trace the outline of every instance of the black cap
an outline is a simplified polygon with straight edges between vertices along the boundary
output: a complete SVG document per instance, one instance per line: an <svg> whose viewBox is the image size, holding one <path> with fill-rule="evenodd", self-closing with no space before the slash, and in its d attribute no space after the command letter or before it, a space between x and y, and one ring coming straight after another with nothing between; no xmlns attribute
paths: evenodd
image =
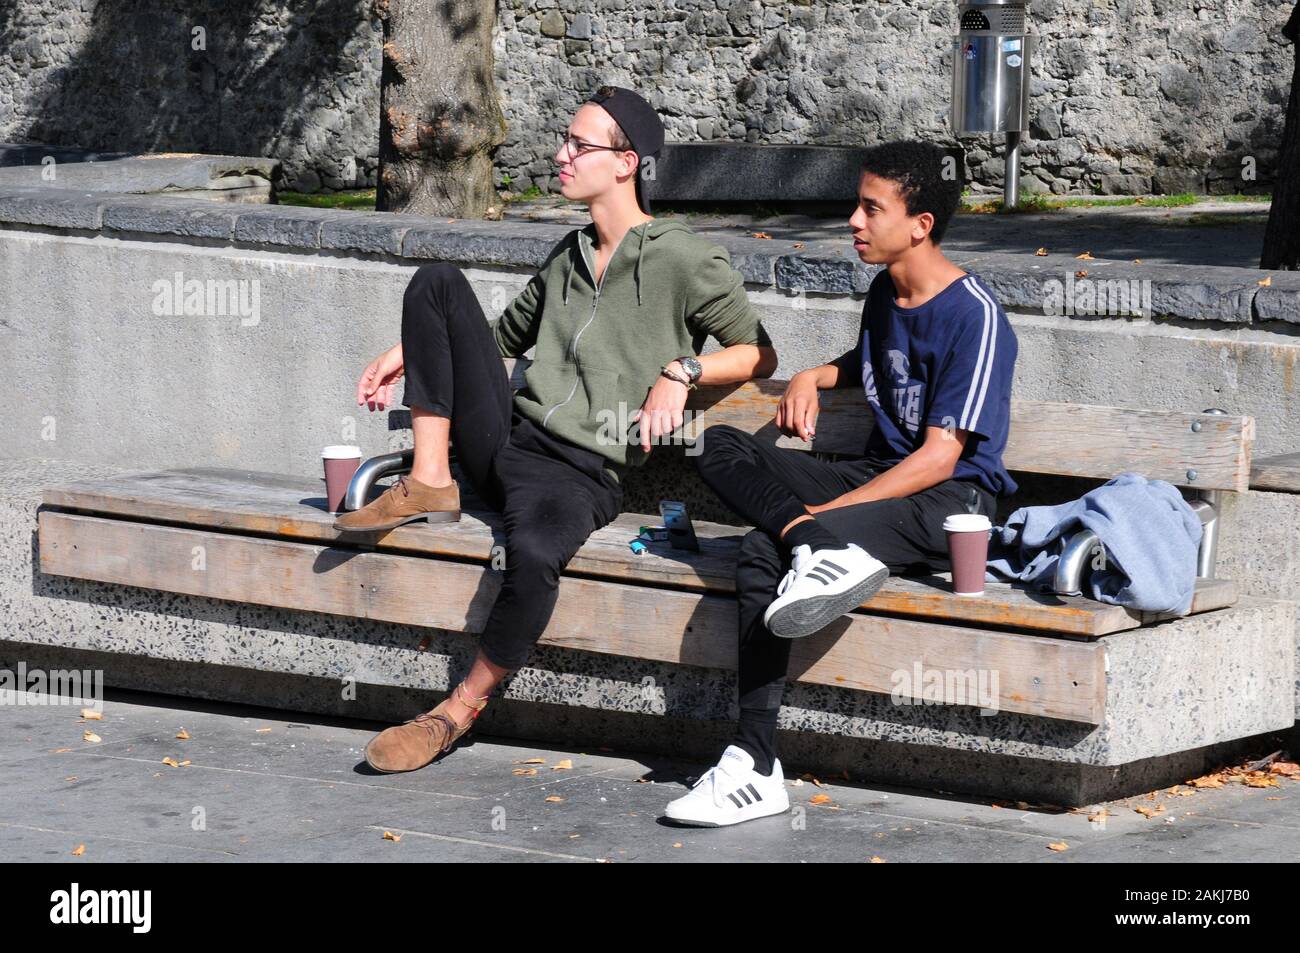
<svg viewBox="0 0 1300 953"><path fill-rule="evenodd" d="M658 157L664 143L664 129L658 114L648 102L635 92L626 88L602 85L587 101L601 106L616 121L640 159L635 179L635 188L638 204L645 213L650 214L650 202L644 193L640 164L645 162L647 157Z"/></svg>

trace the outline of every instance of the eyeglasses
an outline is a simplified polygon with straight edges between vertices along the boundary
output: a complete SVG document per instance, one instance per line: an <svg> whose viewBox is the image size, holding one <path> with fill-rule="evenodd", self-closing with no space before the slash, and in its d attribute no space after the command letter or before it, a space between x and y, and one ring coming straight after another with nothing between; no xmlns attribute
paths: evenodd
<svg viewBox="0 0 1300 953"><path fill-rule="evenodd" d="M575 159L579 156L586 153L596 151L631 151L611 146L605 146L586 142L571 136L564 136L562 139L561 150L567 149L571 158Z"/></svg>

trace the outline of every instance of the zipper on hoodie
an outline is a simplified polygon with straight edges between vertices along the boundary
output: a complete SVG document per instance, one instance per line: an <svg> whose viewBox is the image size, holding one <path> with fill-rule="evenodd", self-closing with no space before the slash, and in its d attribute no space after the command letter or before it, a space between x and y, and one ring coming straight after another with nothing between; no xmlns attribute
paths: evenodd
<svg viewBox="0 0 1300 953"><path fill-rule="evenodd" d="M608 275L613 260L624 238L620 238L619 242L616 246L596 287L592 310L587 322L577 331L571 340L568 350L575 365L575 380L569 395L562 401L551 407L544 416L541 425L544 428L554 412L569 402L575 394L579 383L577 349L578 339L595 318L600 295L604 281ZM578 238L578 244L583 254L584 262L588 264L589 274L594 275L594 263L587 259L586 248Z"/></svg>

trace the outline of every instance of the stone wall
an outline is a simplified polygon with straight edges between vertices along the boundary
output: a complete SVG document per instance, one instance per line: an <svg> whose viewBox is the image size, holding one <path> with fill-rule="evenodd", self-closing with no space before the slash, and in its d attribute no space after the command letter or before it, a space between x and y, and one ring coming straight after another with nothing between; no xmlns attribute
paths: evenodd
<svg viewBox="0 0 1300 953"><path fill-rule="evenodd" d="M955 0L500 0L496 50L498 87L510 129L497 155L497 173L519 187L552 185L551 156L572 109L602 81L645 89L662 112L672 141L720 140L855 145L908 135L946 140ZM380 32L365 0L328 0L230 6L212 0L10 1L0 6L0 138L126 150L186 150L274 156L285 164L287 187L309 190L375 183ZM1034 130L1023 160L1027 190L1129 193L1265 191L1273 178L1294 53L1279 33L1292 4L1275 0L1034 0L1032 18L1041 40L1034 68ZM977 136L964 139L974 184L1000 187L1002 149ZM195 26L204 28L206 49L193 50Z"/></svg>
<svg viewBox="0 0 1300 953"><path fill-rule="evenodd" d="M376 181L381 43L379 24L369 18L369 0L290 0L235 4L212 0L3 0L0 4L0 141L24 141L116 151L182 151L279 158L286 172L280 186L307 191L373 185Z"/></svg>

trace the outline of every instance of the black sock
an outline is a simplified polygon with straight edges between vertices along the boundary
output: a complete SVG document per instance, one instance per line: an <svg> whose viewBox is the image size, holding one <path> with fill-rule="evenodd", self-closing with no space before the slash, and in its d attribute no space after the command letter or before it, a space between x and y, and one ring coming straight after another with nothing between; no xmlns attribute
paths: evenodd
<svg viewBox="0 0 1300 953"><path fill-rule="evenodd" d="M756 710L742 709L737 732L732 743L748 752L754 758L754 771L766 776L771 774L775 758L775 734L779 709L765 710Z"/></svg>
<svg viewBox="0 0 1300 953"><path fill-rule="evenodd" d="M823 526L814 518L797 523L787 531L782 539L783 543L792 549L800 545L807 545L814 551L827 548L832 549L844 549L847 545Z"/></svg>

